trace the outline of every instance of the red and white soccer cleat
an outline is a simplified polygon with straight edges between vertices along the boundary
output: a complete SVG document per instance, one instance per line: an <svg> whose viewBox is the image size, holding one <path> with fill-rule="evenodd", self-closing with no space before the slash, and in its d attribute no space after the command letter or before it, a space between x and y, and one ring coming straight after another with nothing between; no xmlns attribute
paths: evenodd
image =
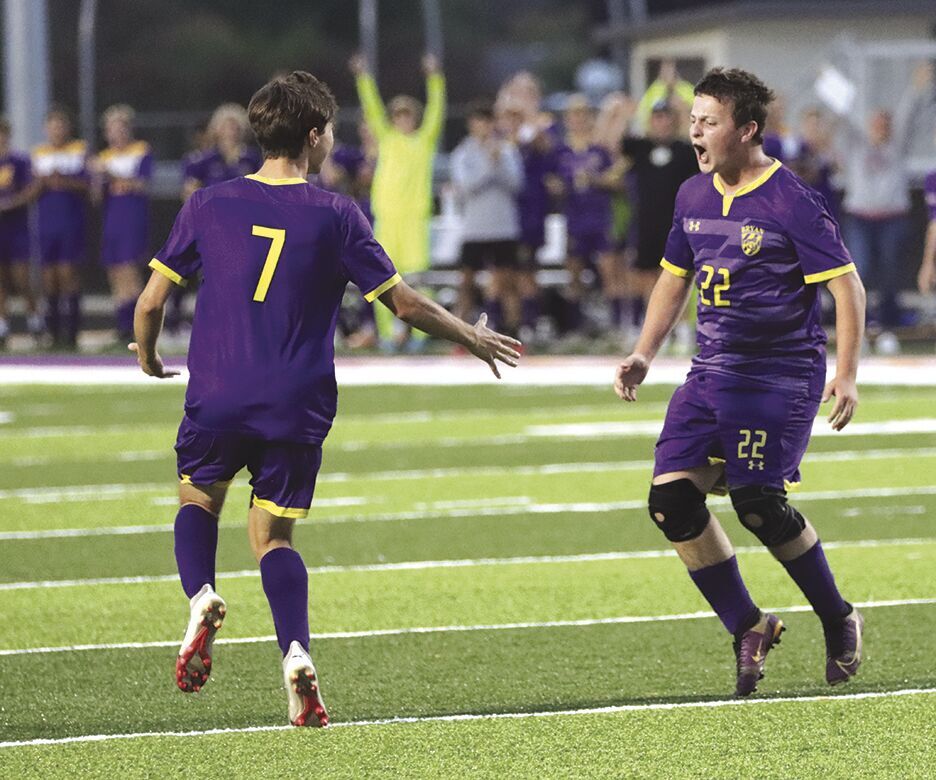
<svg viewBox="0 0 936 780"><path fill-rule="evenodd" d="M296 640L290 644L289 651L283 661L284 680L288 698L290 724L295 726L324 727L328 725L329 719L321 694L315 669L309 654Z"/></svg>
<svg viewBox="0 0 936 780"><path fill-rule="evenodd" d="M178 687L185 692L198 692L207 681L210 674L212 661L211 653L215 634L221 628L226 612L226 603L207 583L202 588L190 601L191 617L176 662L176 679Z"/></svg>

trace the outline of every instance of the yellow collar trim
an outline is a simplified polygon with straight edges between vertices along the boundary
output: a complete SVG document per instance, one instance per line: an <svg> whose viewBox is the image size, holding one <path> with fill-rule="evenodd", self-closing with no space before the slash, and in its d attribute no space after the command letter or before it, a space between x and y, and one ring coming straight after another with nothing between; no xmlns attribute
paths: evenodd
<svg viewBox="0 0 936 780"><path fill-rule="evenodd" d="M308 183L307 179L299 177L285 178L270 178L261 176L257 174L250 174L245 176L245 178L257 181L266 184L275 186L299 184L306 184Z"/></svg>
<svg viewBox="0 0 936 780"><path fill-rule="evenodd" d="M782 165L781 160L774 160L770 167L760 176L752 182L740 188L730 195L725 195L725 186L717 172L713 177L713 184L716 190L722 195L723 199L722 215L727 217L734 199L751 192L766 182Z"/></svg>

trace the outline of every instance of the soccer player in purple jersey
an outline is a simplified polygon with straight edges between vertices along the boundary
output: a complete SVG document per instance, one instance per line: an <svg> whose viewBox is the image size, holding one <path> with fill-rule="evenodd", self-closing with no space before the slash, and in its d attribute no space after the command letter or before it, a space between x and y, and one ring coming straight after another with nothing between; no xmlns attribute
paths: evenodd
<svg viewBox="0 0 936 780"><path fill-rule="evenodd" d="M37 311L36 299L32 289L29 270L30 242L28 219L28 204L31 198L30 188L31 172L29 157L10 150L11 126L5 118L0 118L0 349L6 343L10 330L7 318L7 296L9 292L17 292L23 296L26 305L28 330L36 337L42 332L42 323Z"/></svg>
<svg viewBox="0 0 936 780"><path fill-rule="evenodd" d="M247 116L243 107L235 103L227 103L218 107L212 115L207 132L212 141L212 146L205 151L196 151L187 156L184 166L183 200L187 199L197 189L246 175L253 172L261 165L262 161L256 149L246 143L248 128Z"/></svg>
<svg viewBox="0 0 936 780"><path fill-rule="evenodd" d="M108 145L94 160L95 186L93 191L97 199L103 201L103 227L101 247L101 260L106 269L115 305L118 338L125 342L132 338L134 305L142 287L139 267L147 250L149 223L148 187L152 176L153 158L149 145L133 138L134 111L129 105L113 105L104 112L102 120Z"/></svg>
<svg viewBox="0 0 936 780"><path fill-rule="evenodd" d="M919 291L924 294L932 293L936 286L936 171L932 171L926 176L924 184L924 192L929 218L925 239L923 256L917 280Z"/></svg>
<svg viewBox="0 0 936 780"><path fill-rule="evenodd" d="M249 117L266 159L257 173L196 191L182 207L167 241L150 264L154 271L136 306L136 343L130 343L144 372L161 379L178 373L165 368L156 347L165 307L172 288L201 271L188 362L190 376L177 444L180 506L175 523L175 553L183 588L190 601L191 617L176 664L177 684L184 691L198 691L210 675L214 637L227 607L214 588L219 516L230 480L246 465L253 491L248 516L248 534L270 606L283 661L291 724L323 727L328 721L309 651L307 568L291 543L294 520L307 517L322 456L321 448L336 413L337 397L334 368L334 336L340 303L348 281L354 281L369 302L377 299L408 324L465 346L499 375L496 361L516 366L518 342L487 329L485 315L472 328L405 284L353 200L308 184L306 174L318 172L333 143L334 99L328 87L308 73L298 71L267 83L250 100Z"/></svg>
<svg viewBox="0 0 936 780"><path fill-rule="evenodd" d="M35 148L32 153L32 166L35 191L38 195L38 220L40 257L46 306L46 326L54 346L76 349L80 320L80 277L76 266L84 258L85 240L86 202L90 184L87 165L87 152L85 142L71 138L72 126L68 113L60 108L53 108L46 114L45 127L48 143ZM64 302L64 323L61 306Z"/></svg>
<svg viewBox="0 0 936 780"><path fill-rule="evenodd" d="M799 468L820 402L836 397L828 422L839 431L852 419L857 403L856 372L864 321L865 292L837 227L821 197L788 169L762 152L762 129L772 92L751 73L715 68L696 85L690 135L701 171L680 187L660 277L651 296L644 327L632 354L616 369L615 391L625 401L634 401L651 362L685 306L694 278L698 293L698 353L684 384L674 392L655 452L655 467L649 498L650 515L676 549L692 579L734 639L738 696L752 694L762 674L766 655L784 628L779 617L759 611L742 581L731 543L705 503L705 494L726 486L739 519L782 564L820 617L827 645L826 680L834 686L856 674L862 655L862 616L840 595L813 525L787 501L786 490L799 481ZM835 377L825 383L825 335L821 326L818 286L824 282L836 303L837 360Z"/></svg>
<svg viewBox="0 0 936 780"><path fill-rule="evenodd" d="M568 244L566 264L571 276L569 287L569 330L578 331L583 326L581 308L585 290L582 275L587 268L596 266L606 296L614 293L617 259L611 245L612 214L611 209L611 191L622 186L622 172L614 167L609 151L593 141L594 122L592 110L585 95L572 95L565 110L566 142L556 153L557 176L552 179L554 190L564 196L564 207L567 223Z"/></svg>

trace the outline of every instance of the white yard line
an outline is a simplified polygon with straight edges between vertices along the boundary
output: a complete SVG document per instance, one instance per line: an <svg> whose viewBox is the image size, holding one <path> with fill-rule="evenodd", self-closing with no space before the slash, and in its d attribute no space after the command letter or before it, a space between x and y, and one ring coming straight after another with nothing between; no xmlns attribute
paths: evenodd
<svg viewBox="0 0 936 780"><path fill-rule="evenodd" d="M337 358L336 373L339 386L405 385L440 386L484 385L497 382L475 358L429 357L397 357ZM526 356L518 369L504 371L501 384L519 386L610 386L619 357L610 356ZM17 365L14 356L0 366L0 385L35 384L78 385L119 385L130 384L153 388L167 385L145 375L134 365ZM925 386L936 384L936 357L904 356L893 358L868 357L860 362L858 380L862 385ZM683 381L690 365L689 357L663 357L656 360L644 384L675 384ZM168 362L182 370L182 377L167 382L182 386L187 377L182 358L173 358ZM834 364L830 362L829 373L834 373Z"/></svg>
<svg viewBox="0 0 936 780"><path fill-rule="evenodd" d="M308 573L314 575L367 572L408 571L495 566L583 563L676 557L676 551L671 549L660 549L543 556L520 556L497 558L425 560L363 564L331 565L308 568ZM176 574L72 579L66 580L22 581L0 583L0 592L40 589L141 584L176 582L178 578ZM910 547L936 545L935 538L911 538L848 540L823 542L824 550L893 547ZM217 572L218 579L253 578L259 577L259 569ZM768 552L762 545L736 547L735 552L742 554L764 554Z"/></svg>
<svg viewBox="0 0 936 780"><path fill-rule="evenodd" d="M325 517L311 517L308 524L334 524L452 519L458 518L539 514L547 515L556 514L598 513L646 509L646 499L606 502L545 503L527 504L524 496L506 496L503 504L495 507L475 507L387 513L340 515ZM10 531L0 532L0 541L160 533L172 532L173 523L58 529ZM814 500L840 500L874 498L895 498L936 495L936 486L900 487L866 488L842 491L794 492L791 499L797 503ZM709 502L716 506L727 506L730 502L727 497L710 497ZM240 524L226 524L226 528L240 527ZM316 504L322 505L318 499L313 505L314 511Z"/></svg>
<svg viewBox="0 0 936 780"><path fill-rule="evenodd" d="M568 474L646 471L653 468L653 460L554 463L514 467L506 466L453 467L429 469L389 470L370 472L325 472L318 477L318 484L378 481L393 481L500 476L508 475L519 477ZM114 500L137 493L162 492L169 490L172 483L113 483L109 484L7 489L0 490L0 500L16 499L33 504ZM900 458L936 458L936 447L845 450L808 454L803 464L856 460L881 460ZM367 503L366 499L345 497L333 499L316 499L317 506L340 506ZM247 487L245 477L234 483L234 487ZM440 501L431 506L445 508ZM492 502L501 500L493 497Z"/></svg>
<svg viewBox="0 0 936 780"><path fill-rule="evenodd" d="M420 723L463 722L485 720L519 720L537 718L616 714L625 712L670 711L689 709L714 709L728 707L746 707L793 703L823 703L930 695L936 693L936 688L912 688L904 689L844 694L735 699L683 702L663 702L535 712L465 713L448 715L418 716L330 723L329 729L338 728L397 726ZM177 731L101 734L0 742L0 748L9 748L152 738L176 737L181 738L233 734L260 733L295 730L292 726L268 725L181 732Z"/></svg>
<svg viewBox="0 0 936 780"><path fill-rule="evenodd" d="M626 616L567 620L517 622L496 624L429 626L315 633L311 634L311 640L332 640L365 639L378 637L488 631L500 631L599 626L604 625L635 624L682 621L715 618L715 613L708 611L658 615ZM65 653L110 650L125 650L178 647L179 639L139 642L107 643L9 649L0 650L0 657L25 655L39 653ZM936 598L907 599L854 602L857 607L864 609L931 605L936 604ZM253 644L276 641L275 635L249 637L217 638L214 644ZM783 607L764 607L766 611L777 613L807 613L813 609L808 605L794 605Z"/></svg>

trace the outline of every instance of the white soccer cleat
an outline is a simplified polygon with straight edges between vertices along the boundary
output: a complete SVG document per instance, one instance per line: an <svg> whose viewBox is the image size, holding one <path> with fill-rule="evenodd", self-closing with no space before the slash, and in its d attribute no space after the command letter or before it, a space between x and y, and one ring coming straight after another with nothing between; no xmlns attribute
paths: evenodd
<svg viewBox="0 0 936 780"><path fill-rule="evenodd" d="M295 726L323 727L328 726L329 718L322 699L314 666L308 653L297 641L293 641L283 662L284 681L288 696L289 716L290 723Z"/></svg>
<svg viewBox="0 0 936 780"><path fill-rule="evenodd" d="M198 692L207 681L210 674L212 661L211 654L215 634L221 628L226 612L226 603L212 588L209 584L205 584L201 589L190 601L191 614L187 630L180 648L176 663L176 678L178 687L185 692Z"/></svg>

